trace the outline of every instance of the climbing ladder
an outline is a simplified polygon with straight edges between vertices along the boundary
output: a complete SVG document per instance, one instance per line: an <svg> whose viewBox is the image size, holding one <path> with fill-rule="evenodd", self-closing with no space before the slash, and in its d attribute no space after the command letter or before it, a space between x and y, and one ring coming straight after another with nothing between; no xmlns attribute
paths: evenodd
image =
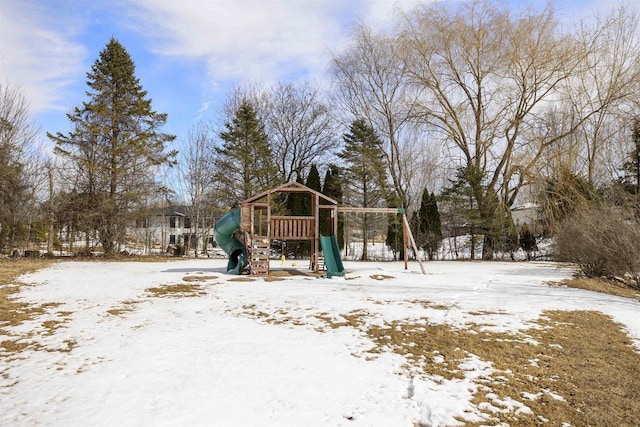
<svg viewBox="0 0 640 427"><path fill-rule="evenodd" d="M260 236L252 235L249 249L250 255L251 274L256 275L268 275L269 271L269 263L270 241L268 236Z"/></svg>
<svg viewBox="0 0 640 427"><path fill-rule="evenodd" d="M324 254L320 251L317 258L318 262L317 269L319 271L325 271L325 263ZM309 267L310 269L315 271L316 270L314 262L315 258L313 254L310 259L310 263Z"/></svg>

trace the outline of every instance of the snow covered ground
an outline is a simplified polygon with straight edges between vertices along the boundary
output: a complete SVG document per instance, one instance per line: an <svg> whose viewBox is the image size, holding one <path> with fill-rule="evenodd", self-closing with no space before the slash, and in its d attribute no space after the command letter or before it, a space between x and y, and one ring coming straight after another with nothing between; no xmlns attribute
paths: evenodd
<svg viewBox="0 0 640 427"><path fill-rule="evenodd" d="M325 319L343 320L341 315L356 311L366 313L366 322L379 325L398 319L428 318L430 322L464 327L472 322L500 332L527 329L543 310L598 310L623 323L640 349L640 301L545 284L571 276L573 272L554 263L460 262L426 262L427 275L422 275L416 262L405 272L402 262L380 263L345 262L347 278L327 279L293 275L272 283L261 279L243 283L224 273L226 260L201 259L153 263L63 262L20 279L34 286L24 286L18 297L24 301L47 305L46 313L9 331L41 346L18 353L0 366L0 425L107 426L373 426L452 425L456 416L472 417L479 411L470 403L477 376L491 368L486 361L471 359L463 380L434 381L427 377L410 377L401 355L389 352L369 354L372 343L363 332L351 327L330 328ZM160 297L149 289L184 283L202 284L202 293L185 297Z"/></svg>

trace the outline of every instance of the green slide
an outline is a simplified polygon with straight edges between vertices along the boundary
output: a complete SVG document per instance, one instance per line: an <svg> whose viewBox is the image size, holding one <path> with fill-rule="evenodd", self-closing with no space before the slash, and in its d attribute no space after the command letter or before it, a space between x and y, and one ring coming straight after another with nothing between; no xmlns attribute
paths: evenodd
<svg viewBox="0 0 640 427"><path fill-rule="evenodd" d="M327 236L320 235L320 241L324 256L325 267L327 272L327 278L336 277L344 277L345 271L342 262L337 240L335 235Z"/></svg>
<svg viewBox="0 0 640 427"><path fill-rule="evenodd" d="M227 269L227 274L240 274L248 263L248 259L246 247L244 243L235 237L235 231L240 228L240 208L231 211L220 218L214 225L214 238L218 245L229 255L229 259Z"/></svg>

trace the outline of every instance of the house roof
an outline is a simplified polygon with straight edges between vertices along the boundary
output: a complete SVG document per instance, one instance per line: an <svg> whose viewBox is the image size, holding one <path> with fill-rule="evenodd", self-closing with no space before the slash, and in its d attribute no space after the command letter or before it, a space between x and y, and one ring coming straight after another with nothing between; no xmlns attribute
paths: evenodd
<svg viewBox="0 0 640 427"><path fill-rule="evenodd" d="M183 217L188 216L189 212L189 207L185 205L170 205L165 207L160 207L156 206L151 208L149 211L149 215L158 216L178 216Z"/></svg>
<svg viewBox="0 0 640 427"><path fill-rule="evenodd" d="M250 204L256 202L256 201L265 197L270 194L279 193L304 193L318 196L322 200L326 203L332 205L338 205L337 201L325 195L302 184L294 181L291 181L273 189L267 190L243 201L241 204Z"/></svg>
<svg viewBox="0 0 640 427"><path fill-rule="evenodd" d="M173 206L169 206L164 209L164 215L169 216L187 216L188 214L188 207L184 205L171 205Z"/></svg>

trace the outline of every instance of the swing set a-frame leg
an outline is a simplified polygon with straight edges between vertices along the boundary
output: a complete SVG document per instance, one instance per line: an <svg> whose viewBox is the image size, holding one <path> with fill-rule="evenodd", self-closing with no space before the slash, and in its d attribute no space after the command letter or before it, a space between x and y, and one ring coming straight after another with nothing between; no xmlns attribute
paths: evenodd
<svg viewBox="0 0 640 427"><path fill-rule="evenodd" d="M403 219L404 231L403 235L405 240L404 245L405 249L404 253L405 269L407 269L408 259L408 255L406 249L407 246L406 241L406 237L408 236L411 243L413 249L416 255L416 258L420 266L422 273L426 275L426 271L418 253L418 250L408 222L405 214L402 215Z"/></svg>

